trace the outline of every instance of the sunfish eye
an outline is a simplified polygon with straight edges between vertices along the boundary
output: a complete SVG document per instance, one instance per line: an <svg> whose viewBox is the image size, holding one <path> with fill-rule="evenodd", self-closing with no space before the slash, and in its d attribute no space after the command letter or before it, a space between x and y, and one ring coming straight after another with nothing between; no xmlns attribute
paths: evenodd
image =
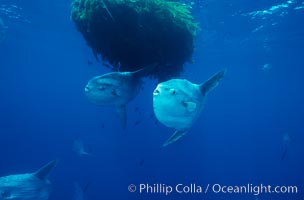
<svg viewBox="0 0 304 200"><path fill-rule="evenodd" d="M172 89L170 89L170 93L173 95L177 94L176 93L176 90Z"/></svg>
<svg viewBox="0 0 304 200"><path fill-rule="evenodd" d="M98 90L102 91L106 88L104 86L100 86L99 85Z"/></svg>

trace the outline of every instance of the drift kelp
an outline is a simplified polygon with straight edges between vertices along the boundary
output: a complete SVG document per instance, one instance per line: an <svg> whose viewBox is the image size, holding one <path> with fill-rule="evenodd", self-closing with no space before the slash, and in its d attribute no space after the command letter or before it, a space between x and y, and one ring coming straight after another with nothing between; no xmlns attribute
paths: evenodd
<svg viewBox="0 0 304 200"><path fill-rule="evenodd" d="M173 75L177 75L182 69L185 62L190 61L194 47L194 39L199 27L194 21L188 6L179 2L175 2L160 0L74 0L72 4L72 19L75 23L77 28L82 34L88 44L96 55L101 55L103 60L107 61L113 66L113 70L130 71L135 71L152 63L158 63L159 67L149 74L158 79L165 79Z"/></svg>

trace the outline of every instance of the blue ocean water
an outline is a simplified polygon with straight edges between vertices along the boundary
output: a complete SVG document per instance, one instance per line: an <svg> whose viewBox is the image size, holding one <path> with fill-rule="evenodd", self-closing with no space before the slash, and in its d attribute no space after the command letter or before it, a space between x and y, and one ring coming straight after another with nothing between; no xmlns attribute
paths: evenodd
<svg viewBox="0 0 304 200"><path fill-rule="evenodd" d="M85 193L88 199L241 199L251 200L290 199L299 200L304 199L304 159L304 124L303 61L304 39L304 2L298 0L240 1L208 1L192 2L194 18L199 22L202 28L196 39L193 64L186 64L184 73L180 76L196 83L201 83L222 68L227 68L227 73L219 85L207 98L204 111L193 127L182 140L163 149L162 144L175 131L157 122L153 114L152 101L152 92L156 85L155 81L147 79L139 96L128 105L128 130L122 130L120 122L115 113L115 109L110 107L98 107L89 103L84 94L84 87L89 79L109 71L96 61L90 50L70 19L70 1L48 0L38 1L0 0L0 30L3 34L0 40L0 176L34 171L51 160L58 159L58 164L49 178L53 185L50 200L73 199L75 181L82 187L89 185ZM166 195L162 193L128 192L128 186L134 183L138 190L140 184L175 186L179 184L189 185L191 184L202 185L203 191L208 185L239 186L245 185L298 186L298 194L229 194L212 192L204 193L174 193ZM80 157L73 152L73 141L78 137L93 156ZM286 148L286 156L281 159ZM286 134L291 138L286 140Z"/></svg>

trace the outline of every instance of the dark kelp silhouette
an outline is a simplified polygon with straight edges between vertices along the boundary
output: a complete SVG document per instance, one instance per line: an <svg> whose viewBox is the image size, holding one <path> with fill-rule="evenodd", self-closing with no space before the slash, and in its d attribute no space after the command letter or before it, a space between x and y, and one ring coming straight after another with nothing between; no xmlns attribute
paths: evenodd
<svg viewBox="0 0 304 200"><path fill-rule="evenodd" d="M198 24L194 22L193 17L190 11L190 5L185 4L177 1L157 0L141 1L143 0L73 0L71 17L76 25L77 29L83 36L87 43L92 49L96 59L101 55L104 61L109 62L112 66L114 71L135 71L151 63L159 63L159 66L149 73L148 76L156 78L162 81L180 73L185 62L191 62L191 58L194 48L194 39L199 28Z"/></svg>

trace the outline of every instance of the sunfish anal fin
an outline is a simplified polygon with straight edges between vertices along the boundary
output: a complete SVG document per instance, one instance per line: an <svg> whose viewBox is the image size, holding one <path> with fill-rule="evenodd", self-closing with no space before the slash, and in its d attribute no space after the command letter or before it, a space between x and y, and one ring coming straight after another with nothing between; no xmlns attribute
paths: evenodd
<svg viewBox="0 0 304 200"><path fill-rule="evenodd" d="M181 130L183 131L179 130L176 130L172 136L163 144L163 147L167 147L166 146L177 141L183 136L187 133L188 130Z"/></svg>
<svg viewBox="0 0 304 200"><path fill-rule="evenodd" d="M42 180L46 179L48 175L56 165L57 164L57 160L54 160L50 162L44 166L34 173L34 177L35 176L40 179Z"/></svg>
<svg viewBox="0 0 304 200"><path fill-rule="evenodd" d="M120 105L122 106L118 106L116 107L117 113L122 122L123 129L127 128L126 127L127 119L126 109L126 105Z"/></svg>
<svg viewBox="0 0 304 200"><path fill-rule="evenodd" d="M203 83L199 85L200 90L203 95L205 95L210 91L216 87L221 79L222 79L226 72L226 69L225 69L223 70L222 70L218 72L206 81Z"/></svg>

